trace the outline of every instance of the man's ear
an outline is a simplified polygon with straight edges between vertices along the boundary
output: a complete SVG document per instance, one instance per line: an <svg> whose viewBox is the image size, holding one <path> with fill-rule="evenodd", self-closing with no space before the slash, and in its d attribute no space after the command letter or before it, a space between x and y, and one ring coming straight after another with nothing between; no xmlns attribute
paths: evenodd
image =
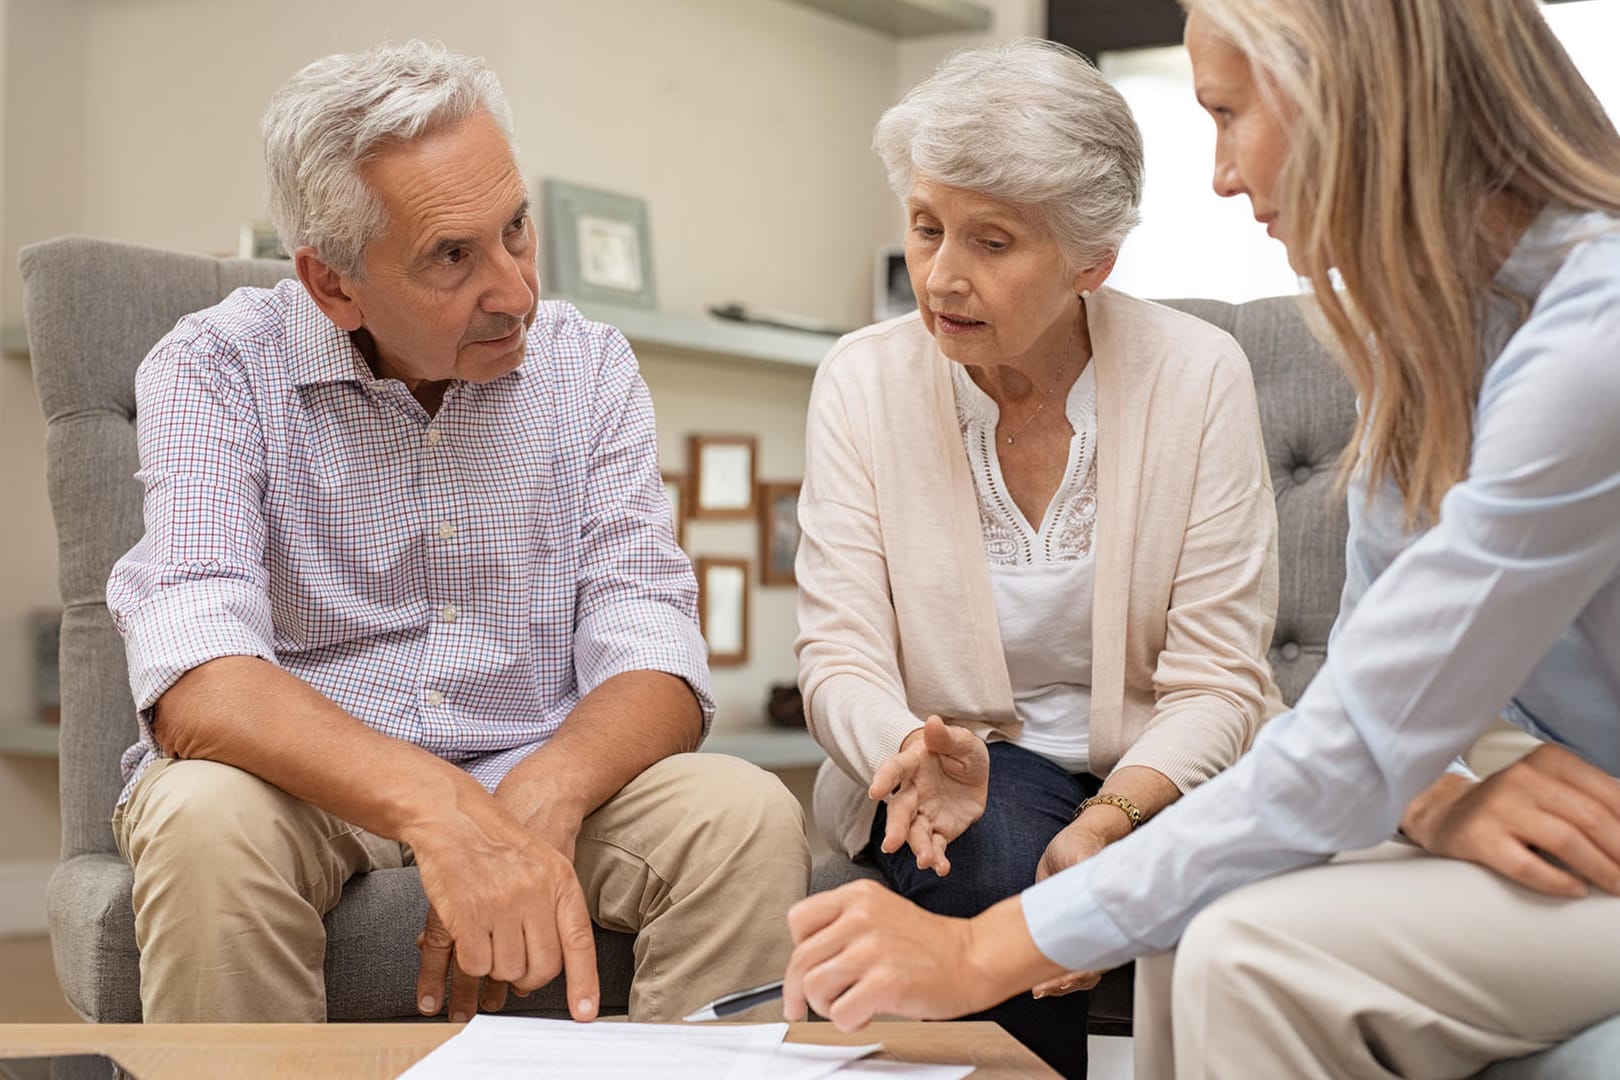
<svg viewBox="0 0 1620 1080"><path fill-rule="evenodd" d="M1076 294L1096 292L1107 279L1113 270L1118 254L1117 250L1108 253L1093 265L1077 272L1075 277L1074 290Z"/></svg>
<svg viewBox="0 0 1620 1080"><path fill-rule="evenodd" d="M297 275L311 297L324 314L339 328L347 332L354 332L364 325L363 315L356 300L350 293L348 279L322 260L313 246L302 246L296 250L293 257Z"/></svg>

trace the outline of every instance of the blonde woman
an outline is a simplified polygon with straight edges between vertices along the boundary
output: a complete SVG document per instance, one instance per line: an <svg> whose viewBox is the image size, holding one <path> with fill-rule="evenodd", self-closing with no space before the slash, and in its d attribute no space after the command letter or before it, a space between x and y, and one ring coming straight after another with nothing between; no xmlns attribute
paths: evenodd
<svg viewBox="0 0 1620 1080"><path fill-rule="evenodd" d="M954 1016L1057 977L1180 946L1139 970L1138 1077L1458 1076L1565 1041L1620 1007L1620 526L1620 138L1529 0L1189 0L1188 37L1199 99L1218 124L1216 190L1245 197L1312 288L1362 402L1350 484L1350 576L1327 664L1293 711L1268 724L1245 759L1163 812L1153 826L968 921L929 917L876 890L852 887L802 902L789 917L798 946L787 977L788 1016L810 1005L849 1028L877 1013ZM1526 760L1483 782L1442 772L1499 715L1544 741ZM1400 824L1409 839L1323 862L1389 839Z"/></svg>

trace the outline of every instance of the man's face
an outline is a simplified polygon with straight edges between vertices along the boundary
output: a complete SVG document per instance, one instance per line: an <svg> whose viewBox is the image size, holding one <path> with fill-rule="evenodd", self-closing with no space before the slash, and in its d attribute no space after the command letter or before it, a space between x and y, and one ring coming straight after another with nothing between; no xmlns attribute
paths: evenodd
<svg viewBox="0 0 1620 1080"><path fill-rule="evenodd" d="M479 111L462 123L386 149L362 168L362 175L387 212L387 230L364 250L364 280L343 280L375 347L372 363L379 377L399 378L409 385L455 379L486 383L510 372L522 363L527 327L535 316L539 296L535 231L530 217L527 194L507 139L489 114Z"/></svg>

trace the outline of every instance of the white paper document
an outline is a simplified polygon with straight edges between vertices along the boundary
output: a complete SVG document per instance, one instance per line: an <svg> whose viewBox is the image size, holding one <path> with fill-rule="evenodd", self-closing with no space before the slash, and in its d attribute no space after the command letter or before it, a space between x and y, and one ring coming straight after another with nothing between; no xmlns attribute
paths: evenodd
<svg viewBox="0 0 1620 1080"><path fill-rule="evenodd" d="M572 1021L479 1015L460 1032L404 1073L399 1080L513 1080L524 1078L603 1080L660 1077L676 1080L818 1080L881 1048L879 1043L855 1048L783 1043L787 1024L717 1026L637 1024L612 1022L581 1024Z"/></svg>

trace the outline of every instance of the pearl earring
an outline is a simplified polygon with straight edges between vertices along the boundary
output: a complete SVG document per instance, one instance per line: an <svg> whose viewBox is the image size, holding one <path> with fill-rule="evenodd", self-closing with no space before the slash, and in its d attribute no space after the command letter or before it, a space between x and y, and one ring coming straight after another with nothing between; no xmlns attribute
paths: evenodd
<svg viewBox="0 0 1620 1080"><path fill-rule="evenodd" d="M1084 288L1080 290L1079 295L1082 300L1089 299L1092 290Z"/></svg>

